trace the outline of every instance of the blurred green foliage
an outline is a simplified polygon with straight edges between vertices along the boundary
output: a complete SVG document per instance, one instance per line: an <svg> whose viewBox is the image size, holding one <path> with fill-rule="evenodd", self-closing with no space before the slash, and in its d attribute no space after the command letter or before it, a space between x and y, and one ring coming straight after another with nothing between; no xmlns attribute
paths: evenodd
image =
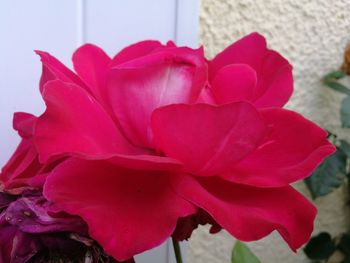
<svg viewBox="0 0 350 263"><path fill-rule="evenodd" d="M343 139L339 139L335 133L329 132L329 138L337 147L337 152L325 160L314 172L309 178L305 179L305 182L311 194L314 199L328 194L337 188L344 184L348 184L349 194L350 192L350 172L349 168L350 152L350 143ZM328 262L330 257L337 251L341 252L345 256L340 263L350 263L350 231L339 236L333 237L328 232L323 232L311 238L311 239L304 249L304 251L308 258L313 262ZM343 79L350 78L345 72L339 71L335 71L328 74L324 77L323 82L326 86L345 95L340 106L340 116L341 126L344 128L350 128L350 88L343 84Z"/></svg>

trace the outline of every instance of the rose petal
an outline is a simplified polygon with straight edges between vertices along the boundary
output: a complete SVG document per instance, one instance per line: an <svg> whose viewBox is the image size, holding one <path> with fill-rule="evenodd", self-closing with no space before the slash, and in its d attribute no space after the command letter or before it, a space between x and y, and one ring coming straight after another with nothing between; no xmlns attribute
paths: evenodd
<svg viewBox="0 0 350 263"><path fill-rule="evenodd" d="M225 179L240 183L263 187L273 187L284 186L309 176L312 172L324 159L335 151L335 147L328 142L327 138L327 133L317 125L294 112L278 108L261 110L260 112L270 130L269 134L264 142L257 150L237 164L230 173L225 176Z"/></svg>
<svg viewBox="0 0 350 263"><path fill-rule="evenodd" d="M23 232L30 233L43 233L66 232L72 232L86 234L86 225L79 217L67 215L61 211L53 211L52 206L46 199L41 196L35 196L33 197L26 197L20 198L10 204L5 213L8 223L16 227Z"/></svg>
<svg viewBox="0 0 350 263"><path fill-rule="evenodd" d="M136 170L145 170L152 171L150 170L158 171L156 170L167 171L178 171L182 169L183 165L180 161L172 158L154 155L149 154L131 155L123 155L119 154L112 157L106 160L119 166Z"/></svg>
<svg viewBox="0 0 350 263"><path fill-rule="evenodd" d="M231 102L242 101L253 101L257 80L256 72L250 67L244 64L233 64L224 67L219 70L216 74L211 86L212 93L214 96L217 103L222 104Z"/></svg>
<svg viewBox="0 0 350 263"><path fill-rule="evenodd" d="M177 223L176 229L172 235L172 237L179 241L188 240L191 236L194 230L200 225L212 224L211 225L209 232L213 234L217 233L222 230L222 227L215 222L215 220L206 212L201 209L199 209L199 211L195 214L185 217L179 219Z"/></svg>
<svg viewBox="0 0 350 263"><path fill-rule="evenodd" d="M7 163L2 169L2 175L9 175L5 177L11 178L9 177L15 177L20 174L24 172L35 160L37 156L37 153L33 145L31 140L27 139L23 139L19 144L16 150Z"/></svg>
<svg viewBox="0 0 350 263"><path fill-rule="evenodd" d="M172 177L175 191L183 197L208 212L216 221L220 225L236 238L243 241L253 241L263 238L274 230L277 230L294 252L310 238L316 213L316 209L311 202L310 202L290 186L279 188L258 188L231 183L216 177L193 177L189 175L180 175Z"/></svg>
<svg viewBox="0 0 350 263"><path fill-rule="evenodd" d="M155 50L164 47L159 41L149 40L145 40L147 41L142 41L131 45L123 49L114 57L112 61L111 66L115 66L126 62L143 56L147 55L151 53Z"/></svg>
<svg viewBox="0 0 350 263"><path fill-rule="evenodd" d="M287 103L291 96L293 92L293 82L292 67L287 60L283 58L280 54L271 50L268 50L261 68L261 72L256 73L260 76L258 81L256 97L254 104L257 107L263 108L268 107L283 107Z"/></svg>
<svg viewBox="0 0 350 263"><path fill-rule="evenodd" d="M38 160L38 156L35 148L31 139L22 139L16 150L4 167L2 168L0 176L0 183L6 192L14 194L20 194L24 190L28 188L32 188L32 187L29 181L38 176L43 166Z"/></svg>
<svg viewBox="0 0 350 263"><path fill-rule="evenodd" d="M19 134L22 138L28 138L32 137L34 130L34 126L36 122L37 118L37 117L31 114L23 112L15 112L13 118L13 127Z"/></svg>
<svg viewBox="0 0 350 263"><path fill-rule="evenodd" d="M215 58L209 62L209 79L212 81L219 70L224 67L231 64L247 64L255 70L260 67L265 55L265 53L267 50L266 45L266 41L264 37L257 33L253 33L246 36L235 42L229 46L221 52L215 56Z"/></svg>
<svg viewBox="0 0 350 263"><path fill-rule="evenodd" d="M154 109L164 105L176 103L188 103L193 102L197 99L201 89L204 85L206 71L204 61L200 50L192 50L188 48L167 48L167 49L141 58L130 61L114 68L109 77L109 92L112 106L121 127L128 138L135 144L140 146L153 148L152 133L150 126L150 116Z"/></svg>
<svg viewBox="0 0 350 263"><path fill-rule="evenodd" d="M177 47L175 43L173 42L175 41L169 40L166 44L167 47Z"/></svg>
<svg viewBox="0 0 350 263"><path fill-rule="evenodd" d="M19 194L27 188L31 188L30 186L29 180L36 177L38 172L42 169L42 165L38 161L37 152L33 144L32 138L34 130L34 126L37 120L36 116L23 112L14 113L13 124L14 129L18 131L19 135L23 138L17 147L15 151L9 160L2 169L0 175L0 184L4 191L14 194Z"/></svg>
<svg viewBox="0 0 350 263"><path fill-rule="evenodd" d="M0 213L0 238L1 242L0 249L0 262L22 263L28 261L36 254L40 247L39 243L36 237L34 236L20 231L15 227L7 223L4 213Z"/></svg>
<svg viewBox="0 0 350 263"><path fill-rule="evenodd" d="M201 104L187 105L183 104L171 105L160 108L155 111L152 116L152 126L157 146L168 156L180 160L184 165L186 171L198 175L210 176L220 174L227 171L234 166L234 164L246 156L258 146L265 135L265 124L256 109L248 103L242 102L238 102L219 106L214 106L206 104Z"/></svg>
<svg viewBox="0 0 350 263"><path fill-rule="evenodd" d="M213 60L209 62L209 78L212 82L220 69L228 65L235 64L247 64L256 71L258 80L254 95L254 104L258 107L282 107L289 99L293 90L293 85L292 68L288 61L276 52L268 49L267 50L265 38L257 33L252 33L229 46L223 51L216 56ZM231 102L228 98L225 102Z"/></svg>
<svg viewBox="0 0 350 263"><path fill-rule="evenodd" d="M137 254L161 244L169 237L174 230L178 218L194 213L196 209L188 202L180 198L171 190L168 175L164 173L154 172L135 171L122 169L110 163L101 161L84 161L76 159L70 159L61 165L48 177L44 190L45 196L69 213L81 216L88 223L90 236L100 243L106 252L120 261L126 260ZM83 188L81 182L84 182Z"/></svg>
<svg viewBox="0 0 350 263"><path fill-rule="evenodd" d="M46 52L36 50L38 51L34 51L40 56L42 63L42 68L43 66L40 82L40 91L43 92L44 86L48 81L57 79L66 82L73 83L86 89L88 88L86 86L77 75L69 69L57 59Z"/></svg>
<svg viewBox="0 0 350 263"><path fill-rule="evenodd" d="M134 147L130 145L119 131L110 117L101 106L87 91L76 85L56 80L46 84L43 93L43 95L47 108L44 114L40 116L37 122L35 134L35 143L39 153L41 162L46 162L52 157L70 154L81 156L88 158L101 158L101 156L112 155L118 153L126 154L134 151Z"/></svg>
<svg viewBox="0 0 350 263"><path fill-rule="evenodd" d="M74 68L75 70L80 77L87 85L90 89L95 98L101 103L104 104L106 100L106 79L109 66L111 60L107 54L103 50L96 46L91 44L85 44L76 50L72 57Z"/></svg>
<svg viewBox="0 0 350 263"><path fill-rule="evenodd" d="M107 159L119 165L136 169L165 170L179 170L183 165L178 161L171 158L153 155L152 151L147 151L133 146L122 135L115 124L98 102L83 89L73 84L66 83L56 80L48 83L45 87L43 95L47 105L47 110L38 120L35 133L35 143L39 153L41 162L45 162L56 159L63 156L76 156L86 159Z"/></svg>

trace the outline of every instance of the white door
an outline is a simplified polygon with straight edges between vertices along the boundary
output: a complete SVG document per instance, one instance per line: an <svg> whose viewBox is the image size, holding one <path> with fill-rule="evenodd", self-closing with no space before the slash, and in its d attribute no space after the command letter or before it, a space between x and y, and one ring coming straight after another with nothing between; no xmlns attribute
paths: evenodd
<svg viewBox="0 0 350 263"><path fill-rule="evenodd" d="M0 167L4 164L15 148L19 140L17 135L12 129L12 114L16 111L26 111L38 115L44 110L44 104L40 97L38 86L41 69L39 58L33 53L35 49L48 51L67 65L71 67L70 56L79 45L88 42L99 45L111 56L123 47L137 41L147 39L156 39L164 42L172 40L181 45L197 46L197 42L199 11L199 0L29 0L0 0L0 143ZM151 251L137 257L137 263L152 263L173 262L171 242Z"/></svg>

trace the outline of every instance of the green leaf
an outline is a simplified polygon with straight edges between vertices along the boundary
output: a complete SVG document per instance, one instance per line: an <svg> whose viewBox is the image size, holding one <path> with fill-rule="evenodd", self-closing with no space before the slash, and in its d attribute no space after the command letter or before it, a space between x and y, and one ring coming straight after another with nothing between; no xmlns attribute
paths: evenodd
<svg viewBox="0 0 350 263"><path fill-rule="evenodd" d="M345 77L346 75L346 73L342 71L335 71L326 75L323 79L324 84L329 87L339 92L346 93L344 94L350 95L350 89L344 85L338 82L338 80Z"/></svg>
<svg viewBox="0 0 350 263"><path fill-rule="evenodd" d="M261 263L261 262L251 251L245 244L239 241L238 240L235 244L235 245L232 252L231 263Z"/></svg>
<svg viewBox="0 0 350 263"><path fill-rule="evenodd" d="M342 84L336 81L332 81L334 80L330 81L325 81L324 84L330 88L331 88L337 91L345 94L350 95L350 89L345 86Z"/></svg>
<svg viewBox="0 0 350 263"><path fill-rule="evenodd" d="M350 235L348 234L343 234L339 242L338 247L346 256L346 257L350 259Z"/></svg>
<svg viewBox="0 0 350 263"><path fill-rule="evenodd" d="M308 258L314 260L322 260L327 259L335 252L336 248L335 242L332 239L329 233L323 232L316 236L311 238L307 245L305 246L304 251Z"/></svg>
<svg viewBox="0 0 350 263"><path fill-rule="evenodd" d="M347 156L347 158L350 158L350 145L347 141L343 140L340 140L341 145L339 147Z"/></svg>
<svg viewBox="0 0 350 263"><path fill-rule="evenodd" d="M339 187L343 182L346 175L346 165L347 157L344 152L340 148L335 153L326 159L314 172L309 178L305 179L305 182L313 197L314 198L326 195L332 191L335 188Z"/></svg>
<svg viewBox="0 0 350 263"><path fill-rule="evenodd" d="M339 71L335 71L328 73L329 74L325 75L324 80L340 79L346 76L346 73L343 71L341 71L337 70Z"/></svg>
<svg viewBox="0 0 350 263"><path fill-rule="evenodd" d="M341 110L340 112L342 125L343 127L350 128L350 96L349 96L345 98L344 98L341 105Z"/></svg>

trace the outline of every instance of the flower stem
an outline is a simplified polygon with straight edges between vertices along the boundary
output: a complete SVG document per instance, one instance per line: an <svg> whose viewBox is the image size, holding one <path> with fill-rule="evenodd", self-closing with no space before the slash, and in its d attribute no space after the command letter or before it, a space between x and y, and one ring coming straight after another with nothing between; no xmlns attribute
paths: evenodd
<svg viewBox="0 0 350 263"><path fill-rule="evenodd" d="M178 241L173 238L172 237L172 241L175 255L176 261L178 263L183 263L181 252L180 246Z"/></svg>

